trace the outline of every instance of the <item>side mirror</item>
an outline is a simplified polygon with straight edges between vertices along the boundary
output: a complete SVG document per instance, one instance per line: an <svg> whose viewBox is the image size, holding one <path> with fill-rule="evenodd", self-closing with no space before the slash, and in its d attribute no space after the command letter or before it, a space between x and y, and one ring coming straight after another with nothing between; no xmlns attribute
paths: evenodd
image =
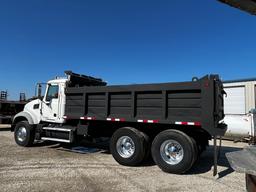
<svg viewBox="0 0 256 192"><path fill-rule="evenodd" d="M42 85L40 84L38 84L38 96L37 94L38 99L43 100L42 91Z"/></svg>
<svg viewBox="0 0 256 192"><path fill-rule="evenodd" d="M39 98L42 97L42 85L40 83L38 86L38 96Z"/></svg>
<svg viewBox="0 0 256 192"><path fill-rule="evenodd" d="M37 98L41 100L43 100L44 95L43 94L43 88L45 88L46 83L37 83L36 85L35 94L35 98Z"/></svg>

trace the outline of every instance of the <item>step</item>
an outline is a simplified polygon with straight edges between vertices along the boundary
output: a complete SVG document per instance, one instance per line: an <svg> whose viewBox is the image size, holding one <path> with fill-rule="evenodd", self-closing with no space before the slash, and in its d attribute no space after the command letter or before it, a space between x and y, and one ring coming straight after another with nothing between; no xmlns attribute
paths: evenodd
<svg viewBox="0 0 256 192"><path fill-rule="evenodd" d="M57 127L43 127L42 129L46 131L50 132L52 131L61 133L66 132L64 133L68 134L69 139L65 138L64 139L62 138L58 138L57 134L55 137L51 137L47 136L41 137L41 140L46 140L60 142L68 143L72 143L74 138L73 135L73 129L69 128Z"/></svg>
<svg viewBox="0 0 256 192"><path fill-rule="evenodd" d="M71 141L69 140L62 139L54 138L46 137L42 137L41 140L55 141L58 142L71 143Z"/></svg>
<svg viewBox="0 0 256 192"><path fill-rule="evenodd" d="M64 128L52 127L43 127L43 130L47 130L58 131L66 132L70 132L73 130L71 129Z"/></svg>

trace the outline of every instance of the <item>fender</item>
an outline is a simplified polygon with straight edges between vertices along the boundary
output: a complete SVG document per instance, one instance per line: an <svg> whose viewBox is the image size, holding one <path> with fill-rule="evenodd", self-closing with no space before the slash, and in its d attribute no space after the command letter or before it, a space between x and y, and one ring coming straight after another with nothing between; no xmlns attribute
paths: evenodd
<svg viewBox="0 0 256 192"><path fill-rule="evenodd" d="M33 115L33 114L23 111L15 115L12 121L12 124L11 131L14 131L15 125L20 121L26 120L28 121L30 125L38 124L40 120L37 120L36 116Z"/></svg>

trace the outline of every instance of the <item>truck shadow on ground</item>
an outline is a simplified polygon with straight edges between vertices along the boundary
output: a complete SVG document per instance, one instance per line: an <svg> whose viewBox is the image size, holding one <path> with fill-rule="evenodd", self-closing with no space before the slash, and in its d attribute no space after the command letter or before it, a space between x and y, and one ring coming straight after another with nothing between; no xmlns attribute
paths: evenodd
<svg viewBox="0 0 256 192"><path fill-rule="evenodd" d="M214 158L213 154L214 150L213 146L209 146L206 151L203 152L195 163L193 167L186 173L184 174L187 175L202 174L210 171L213 170L213 162ZM225 154L229 152L239 151L243 149L241 148L233 147L229 147L223 146L221 149L220 154L218 160L218 166L220 166L226 168L222 171L219 171L218 173L219 177L217 178L222 178L229 174L230 174L235 171L231 168L231 167L227 159ZM144 162L143 162L141 166L154 166L155 164L152 158L148 158L148 160Z"/></svg>
<svg viewBox="0 0 256 192"><path fill-rule="evenodd" d="M187 174L190 175L194 174L198 174L205 173L213 169L213 154L214 150L213 146L209 146L206 151L203 152L195 164ZM227 175L235 171L231 168L231 167L227 159L225 154L229 152L239 151L243 149L242 148L232 147L222 146L219 156L218 161L218 166L225 167L225 170L218 172L219 176L219 178L225 177Z"/></svg>
<svg viewBox="0 0 256 192"><path fill-rule="evenodd" d="M111 155L109 148L109 141L95 142L97 143L86 141L75 145L65 144L57 144L53 142L47 141L43 141L45 142L39 143L34 146L47 146L54 149L63 150L69 152L79 153L79 151L72 150L74 149L72 148L82 147L86 148L86 153L80 152L85 155L89 153L99 153L107 155ZM213 169L213 146L209 146L201 155L189 172L188 172L184 174L189 175L200 174L208 172ZM242 148L232 147L222 146L219 157L218 162L218 166L224 167L225 169L219 172L218 171L219 177L220 178L222 178L233 172L233 170L230 165L225 155L226 153L231 152L242 150ZM151 156L140 165L140 167L156 166Z"/></svg>
<svg viewBox="0 0 256 192"><path fill-rule="evenodd" d="M34 142L34 144L30 147L44 147L55 148L59 148L61 144L53 141L38 141Z"/></svg>

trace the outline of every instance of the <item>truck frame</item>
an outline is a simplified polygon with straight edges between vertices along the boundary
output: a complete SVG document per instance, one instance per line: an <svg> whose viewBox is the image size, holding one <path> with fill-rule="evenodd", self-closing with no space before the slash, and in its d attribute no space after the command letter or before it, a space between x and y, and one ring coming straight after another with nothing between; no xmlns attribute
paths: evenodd
<svg viewBox="0 0 256 192"><path fill-rule="evenodd" d="M110 151L116 161L123 165L130 166L134 166L139 164L151 155L156 164L165 172L180 174L189 170L193 165L210 140L214 137L215 151L215 168L217 161L216 154L217 156L216 138L223 136L226 130L226 125L219 122L224 118L223 105L223 96L224 92L222 83L217 75L206 76L200 79L194 77L192 82L129 85L107 86L107 83L100 79L88 76L76 74L71 71L66 71L67 78L59 78L49 81L47 85L46 92L43 98L32 101L25 106L24 110L16 115L13 120L12 129L17 144L25 147L33 145L34 140L48 140L60 142L71 143L78 142L87 138L107 137L111 138L110 143Z"/></svg>

